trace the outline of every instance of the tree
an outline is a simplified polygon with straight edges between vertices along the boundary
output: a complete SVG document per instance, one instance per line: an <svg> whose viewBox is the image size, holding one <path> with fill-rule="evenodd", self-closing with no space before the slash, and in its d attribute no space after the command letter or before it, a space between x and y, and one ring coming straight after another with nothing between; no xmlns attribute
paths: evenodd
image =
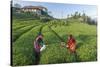
<svg viewBox="0 0 100 67"><path fill-rule="evenodd" d="M81 13L78 13L77 18L80 18L81 17Z"/></svg>
<svg viewBox="0 0 100 67"><path fill-rule="evenodd" d="M76 11L73 17L76 19L77 17L78 19L78 12Z"/></svg>
<svg viewBox="0 0 100 67"><path fill-rule="evenodd" d="M17 3L13 5L15 6L13 7L20 8L21 8L21 5Z"/></svg>
<svg viewBox="0 0 100 67"><path fill-rule="evenodd" d="M86 19L86 14L84 13L82 14L83 22L87 22L86 21L87 17Z"/></svg>
<svg viewBox="0 0 100 67"><path fill-rule="evenodd" d="M97 23L97 22L89 17L87 17L87 23L92 25L96 25Z"/></svg>
<svg viewBox="0 0 100 67"><path fill-rule="evenodd" d="M71 17L73 17L73 14L71 14Z"/></svg>
<svg viewBox="0 0 100 67"><path fill-rule="evenodd" d="M67 18L69 18L69 14L68 13Z"/></svg>

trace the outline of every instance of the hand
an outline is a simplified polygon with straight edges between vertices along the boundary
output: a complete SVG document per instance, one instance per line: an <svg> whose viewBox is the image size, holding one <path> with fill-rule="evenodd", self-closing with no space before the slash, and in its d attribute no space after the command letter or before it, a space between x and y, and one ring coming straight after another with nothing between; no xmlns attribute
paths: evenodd
<svg viewBox="0 0 100 67"><path fill-rule="evenodd" d="M67 48L70 48L68 47L70 46L66 45Z"/></svg>

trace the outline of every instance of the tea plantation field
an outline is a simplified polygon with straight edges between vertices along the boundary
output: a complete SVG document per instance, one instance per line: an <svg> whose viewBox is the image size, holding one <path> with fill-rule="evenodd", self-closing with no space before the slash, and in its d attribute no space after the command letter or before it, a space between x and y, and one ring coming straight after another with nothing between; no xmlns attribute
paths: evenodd
<svg viewBox="0 0 100 67"><path fill-rule="evenodd" d="M97 60L97 33L96 26L94 25L89 25L85 23L77 22L74 21L69 23L70 24L60 24L64 21L57 21L55 24L54 21L50 21L45 23L40 22L42 21L36 20L16 20L14 19L12 23L12 64L13 66L22 65L34 65L35 61L36 58L34 57L33 44L35 38L38 34L40 31L44 36L44 40L46 45L46 49L45 50L41 52L41 55L39 64L48 64L65 63L78 62L95 61ZM72 34L75 38L77 43L76 54L76 55L71 54L68 50L67 48L61 46L61 43L62 41L66 43L67 39L67 38L69 34Z"/></svg>

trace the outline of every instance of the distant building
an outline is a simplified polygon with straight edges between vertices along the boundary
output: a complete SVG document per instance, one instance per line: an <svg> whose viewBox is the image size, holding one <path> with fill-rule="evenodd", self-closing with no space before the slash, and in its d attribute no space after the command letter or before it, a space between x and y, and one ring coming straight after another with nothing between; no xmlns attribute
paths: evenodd
<svg viewBox="0 0 100 67"><path fill-rule="evenodd" d="M22 10L20 11L25 12L33 12L39 15L43 14L42 13L42 11L47 12L47 8L42 6L26 6L20 9Z"/></svg>
<svg viewBox="0 0 100 67"><path fill-rule="evenodd" d="M81 17L77 19L80 21L83 22L85 20Z"/></svg>

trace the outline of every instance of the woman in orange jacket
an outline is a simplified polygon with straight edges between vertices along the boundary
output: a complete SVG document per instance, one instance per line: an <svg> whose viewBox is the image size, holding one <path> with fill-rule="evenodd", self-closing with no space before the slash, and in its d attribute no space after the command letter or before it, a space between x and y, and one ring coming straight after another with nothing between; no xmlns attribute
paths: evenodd
<svg viewBox="0 0 100 67"><path fill-rule="evenodd" d="M66 46L69 50L71 53L75 53L76 51L76 41L74 37L70 34L68 37L67 46Z"/></svg>

